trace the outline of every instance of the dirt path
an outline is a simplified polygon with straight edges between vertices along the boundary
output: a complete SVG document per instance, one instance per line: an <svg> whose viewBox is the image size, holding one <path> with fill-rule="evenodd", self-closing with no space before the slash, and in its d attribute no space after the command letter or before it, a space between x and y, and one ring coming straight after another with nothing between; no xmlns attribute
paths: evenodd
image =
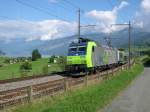
<svg viewBox="0 0 150 112"><path fill-rule="evenodd" d="M107 106L102 110L99 112L150 112L150 66L149 68L145 68L142 76L141 74L135 81L133 81L129 87L117 97L113 100L111 104Z"/></svg>

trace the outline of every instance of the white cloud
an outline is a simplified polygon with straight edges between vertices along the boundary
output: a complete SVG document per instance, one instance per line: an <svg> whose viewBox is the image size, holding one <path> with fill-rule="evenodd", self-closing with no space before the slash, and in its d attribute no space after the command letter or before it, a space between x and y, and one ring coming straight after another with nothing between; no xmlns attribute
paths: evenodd
<svg viewBox="0 0 150 112"><path fill-rule="evenodd" d="M149 13L150 13L150 0L143 0L141 3L141 7L144 12Z"/></svg>
<svg viewBox="0 0 150 112"><path fill-rule="evenodd" d="M118 7L116 7L118 6L114 7L113 11L115 11L116 12L129 5L129 3L125 1L122 1Z"/></svg>
<svg viewBox="0 0 150 112"><path fill-rule="evenodd" d="M146 31L150 32L150 27L149 29L150 25L150 20L149 22L150 18L150 0L142 0L140 6L140 10L136 12L134 20L135 27L139 27L144 29Z"/></svg>
<svg viewBox="0 0 150 112"><path fill-rule="evenodd" d="M5 40L7 41L12 40L18 38L23 38L27 41L35 40L37 39L44 40L48 40L60 38L76 34L77 29L77 26L75 22L68 22L60 20L50 20L36 21L18 20L1 20L0 23L0 40ZM111 11L101 11L93 10L89 12L86 13L86 16L92 18L97 21L97 22L100 27L96 27L95 30L95 31L88 29L82 29L82 34L90 31L91 32L109 32L112 30L108 28L112 23L116 23L117 17L118 12L123 8L128 5L128 3L124 1L122 1L119 6L114 7ZM49 2L57 2L57 0L49 0ZM112 29L115 30L121 29L117 27L116 27Z"/></svg>
<svg viewBox="0 0 150 112"><path fill-rule="evenodd" d="M110 29L107 27L110 27L110 25L116 23L117 19L118 13L120 10L128 5L128 2L124 1L122 1L119 6L115 6L112 10L108 11L103 11L93 10L86 13L86 16L93 19L97 21L100 27L100 29L99 27L100 31L105 32L110 32Z"/></svg>
<svg viewBox="0 0 150 112"><path fill-rule="evenodd" d="M19 20L21 21L12 20L9 20L5 21L0 21L0 39L10 40L18 38L23 38L27 40L27 41L39 39L42 40L49 40L53 39L60 38L71 35L74 35L76 32L76 23L72 23L64 21L58 20L47 20L35 22L31 21Z"/></svg>

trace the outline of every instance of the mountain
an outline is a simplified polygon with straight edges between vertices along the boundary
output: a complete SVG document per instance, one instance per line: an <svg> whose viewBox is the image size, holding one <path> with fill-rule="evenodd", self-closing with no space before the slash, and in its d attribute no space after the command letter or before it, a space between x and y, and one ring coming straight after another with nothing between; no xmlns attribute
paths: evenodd
<svg viewBox="0 0 150 112"><path fill-rule="evenodd" d="M5 54L4 52L0 50L0 56L6 55Z"/></svg>
<svg viewBox="0 0 150 112"><path fill-rule="evenodd" d="M55 40L43 41L39 40L27 41L23 39L16 39L8 42L3 40L0 40L0 49L6 53L6 55L11 56L30 56L33 49L39 49L39 50L42 54L43 55L54 55L52 54L59 55L66 55L67 53L68 45L73 41L77 40L77 36L75 35L73 36L72 36L56 39ZM140 29L134 29L133 31L132 29L131 42L133 46L133 44L141 46L150 45L150 33L144 31ZM125 29L118 32L113 32L111 35L111 40L112 46L117 47L127 47L128 43L128 31L129 30ZM101 44L107 44L105 37L108 37L109 34L101 33L94 33L90 34L86 34L81 36L84 37L95 40L96 41Z"/></svg>

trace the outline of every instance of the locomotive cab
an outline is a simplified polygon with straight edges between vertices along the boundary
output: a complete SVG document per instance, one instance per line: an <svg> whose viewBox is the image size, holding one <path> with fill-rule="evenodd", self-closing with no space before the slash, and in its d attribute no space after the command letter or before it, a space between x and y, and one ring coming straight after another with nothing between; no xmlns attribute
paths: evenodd
<svg viewBox="0 0 150 112"><path fill-rule="evenodd" d="M69 47L67 59L67 71L85 71L86 66L86 62L87 46L88 40L82 39L80 38L78 42L76 43L74 43L74 42L69 45Z"/></svg>

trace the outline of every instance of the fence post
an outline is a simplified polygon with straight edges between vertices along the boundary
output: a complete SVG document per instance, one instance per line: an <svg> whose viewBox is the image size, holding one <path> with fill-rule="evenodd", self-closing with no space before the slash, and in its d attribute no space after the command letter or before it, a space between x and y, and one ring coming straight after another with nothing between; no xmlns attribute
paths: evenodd
<svg viewBox="0 0 150 112"><path fill-rule="evenodd" d="M114 71L112 66L112 77L114 75Z"/></svg>
<svg viewBox="0 0 150 112"><path fill-rule="evenodd" d="M27 89L28 101L28 102L32 102L33 98L33 91L32 86L28 86Z"/></svg>
<svg viewBox="0 0 150 112"><path fill-rule="evenodd" d="M100 80L101 74L101 72L98 72L98 80Z"/></svg>
<svg viewBox="0 0 150 112"><path fill-rule="evenodd" d="M87 73L84 79L84 83L87 88L88 84L88 75Z"/></svg>
<svg viewBox="0 0 150 112"><path fill-rule="evenodd" d="M126 65L126 71L128 69L128 65Z"/></svg>
<svg viewBox="0 0 150 112"><path fill-rule="evenodd" d="M64 87L66 93L68 90L68 81L65 77L64 82Z"/></svg>
<svg viewBox="0 0 150 112"><path fill-rule="evenodd" d="M124 70L124 66L122 64L122 70Z"/></svg>
<svg viewBox="0 0 150 112"><path fill-rule="evenodd" d="M110 78L109 77L109 70L105 71L107 72L106 79Z"/></svg>
<svg viewBox="0 0 150 112"><path fill-rule="evenodd" d="M120 67L120 71L122 71L122 64Z"/></svg>

